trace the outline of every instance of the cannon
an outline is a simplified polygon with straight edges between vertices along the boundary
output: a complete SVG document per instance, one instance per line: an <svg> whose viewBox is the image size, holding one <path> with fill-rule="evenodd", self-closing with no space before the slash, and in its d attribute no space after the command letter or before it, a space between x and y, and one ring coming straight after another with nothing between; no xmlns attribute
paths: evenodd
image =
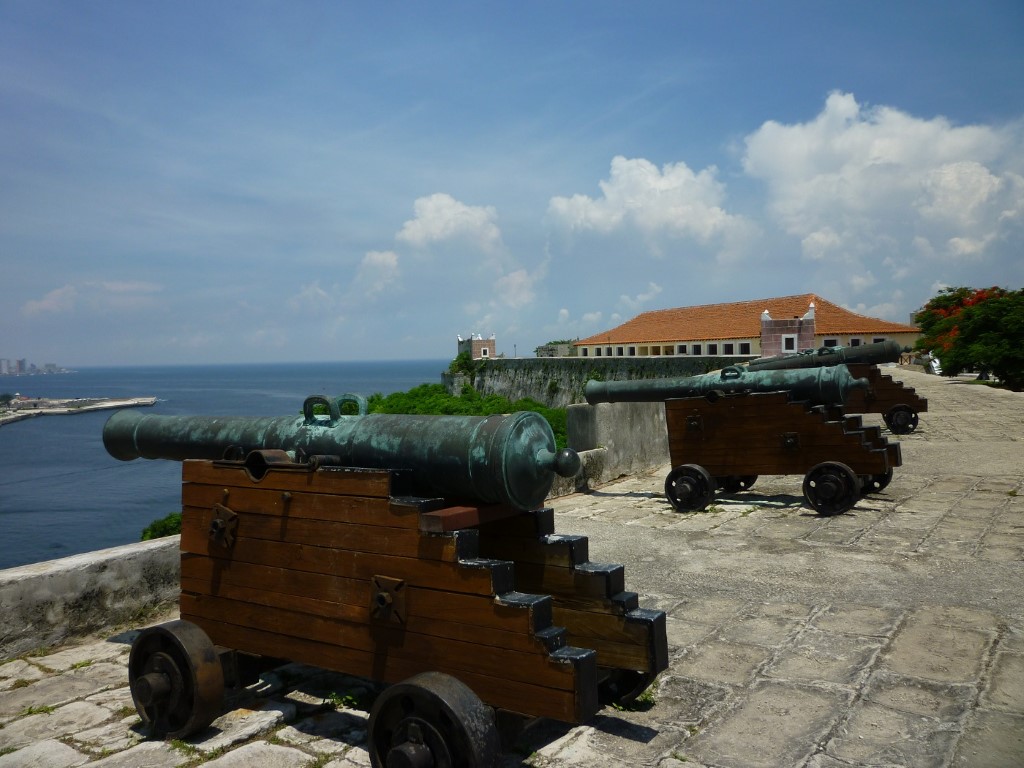
<svg viewBox="0 0 1024 768"><path fill-rule="evenodd" d="M302 416L265 418L143 415L133 411L119 411L107 421L103 431L103 442L109 454L118 459L221 459L228 455L242 457L254 450L282 450L301 456L332 457L330 461L347 466L374 468L401 468L409 474L408 491L422 495L435 495L487 503L506 503L523 510L537 508L547 496L556 475L571 477L579 472L579 458L570 450L556 451L552 428L542 416L532 412L485 416L444 416L365 414L365 402L351 396L330 399L315 395L304 402ZM344 403L354 401L361 412L356 415L341 415Z"/></svg>
<svg viewBox="0 0 1024 768"><path fill-rule="evenodd" d="M867 379L855 379L845 366L840 366L798 370L750 372L738 366L728 366L720 371L692 377L605 382L592 380L585 385L585 397L589 405L604 402L656 402L670 399L708 395L712 393L734 394L739 393L788 391L794 398L818 405L842 403L853 389L866 389L869 385Z"/></svg>
<svg viewBox="0 0 1024 768"><path fill-rule="evenodd" d="M719 489L731 494L751 487L760 475L804 474L803 493L808 506L822 515L840 514L852 508L863 493L880 492L891 482L893 469L902 463L899 443L889 443L875 426L864 426L859 416L846 416L839 405L853 393L867 389L868 379L853 377L845 365L821 368L743 373L738 367L691 378L613 382L588 382L585 389L588 403L624 401L664 402L672 469L665 480L665 494L676 512L696 511L707 507Z"/></svg>
<svg viewBox="0 0 1024 768"><path fill-rule="evenodd" d="M260 659L304 663L384 684L369 710L367 745L372 766L460 765L487 768L497 762L502 741L529 719L548 718L575 724L587 721L605 704L622 705L639 695L668 664L665 613L640 607L637 593L626 590L623 566L590 561L587 537L555 534L553 509L540 505L555 475L579 466L575 452L556 452L549 428L537 414L521 413L495 417L343 416L342 399L307 398L301 418L259 419L112 416L104 429L104 444L116 458L159 457L182 461L182 503L180 620L145 628L135 638L128 661L129 685L136 708L151 738L180 739L204 730L223 710L227 688L236 691L231 701L243 700L246 668Z"/></svg>
<svg viewBox="0 0 1024 768"><path fill-rule="evenodd" d="M902 352L909 351L910 347L904 347L894 340L885 340L880 342L850 347L822 347L818 349L751 360L746 364L749 371L778 370L788 370L854 364L879 364L899 361Z"/></svg>
<svg viewBox="0 0 1024 768"><path fill-rule="evenodd" d="M842 401L848 413L877 413L882 415L884 423L895 434L906 434L915 430L919 421L919 413L927 411L927 400L917 394L914 389L880 372L877 366L882 363L897 362L908 349L891 340L853 347L824 347L799 353L751 360L747 364L748 371L789 370L844 365L848 367L852 376L867 379L869 386L850 391Z"/></svg>

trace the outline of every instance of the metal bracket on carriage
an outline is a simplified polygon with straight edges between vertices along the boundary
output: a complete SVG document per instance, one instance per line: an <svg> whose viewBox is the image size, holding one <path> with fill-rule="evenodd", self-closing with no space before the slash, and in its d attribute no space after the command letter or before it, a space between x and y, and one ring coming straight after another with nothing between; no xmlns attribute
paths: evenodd
<svg viewBox="0 0 1024 768"><path fill-rule="evenodd" d="M374 620L402 625L406 624L406 599L405 580L376 575L371 578L372 588L370 614Z"/></svg>
<svg viewBox="0 0 1024 768"><path fill-rule="evenodd" d="M234 544L238 523L237 514L229 508L216 502L213 506L213 516L211 520L208 534L211 541L219 544L225 548L230 549Z"/></svg>
<svg viewBox="0 0 1024 768"><path fill-rule="evenodd" d="M687 431L694 432L703 431L703 421L701 415L688 415L686 418L686 427Z"/></svg>
<svg viewBox="0 0 1024 768"><path fill-rule="evenodd" d="M785 449L795 449L800 447L800 443L799 434L796 432L787 432L781 434L781 447Z"/></svg>

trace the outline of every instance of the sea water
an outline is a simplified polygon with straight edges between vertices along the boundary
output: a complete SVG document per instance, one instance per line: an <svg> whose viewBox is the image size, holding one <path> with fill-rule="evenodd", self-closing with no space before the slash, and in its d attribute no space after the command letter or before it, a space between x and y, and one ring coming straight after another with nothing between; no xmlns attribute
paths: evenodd
<svg viewBox="0 0 1024 768"><path fill-rule="evenodd" d="M138 541L143 527L173 511L180 511L181 463L161 460L117 461L106 452L102 442L102 428L114 410L78 414L39 416L0 427L0 569L57 558ZM441 360L242 365L91 368L68 373L0 378L0 392L47 398L106 397L110 398L157 397L156 406L139 408L140 413L168 415L251 416L298 416L307 395L372 394L405 391L423 383L437 383L450 362Z"/></svg>

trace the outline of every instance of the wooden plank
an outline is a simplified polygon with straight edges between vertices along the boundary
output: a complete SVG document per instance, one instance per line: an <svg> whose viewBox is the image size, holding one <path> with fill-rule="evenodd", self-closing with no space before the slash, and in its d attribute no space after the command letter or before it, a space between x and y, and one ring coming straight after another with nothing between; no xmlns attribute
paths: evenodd
<svg viewBox="0 0 1024 768"><path fill-rule="evenodd" d="M189 616L187 620L193 621L218 645L264 656L279 657L282 644L288 643L291 653L290 660L388 683L399 682L421 672L435 670L454 675L473 690L486 704L533 717L546 717L570 723L579 723L593 716L597 712L596 689L596 653L576 659L565 653L554 654L549 659L549 664L560 664L570 668L569 675L577 679L576 690L547 688L536 684L510 681L501 676L491 676L426 665L421 660L398 657L383 650L375 654L302 638L293 638L252 628L235 626L217 619Z"/></svg>
<svg viewBox="0 0 1024 768"><path fill-rule="evenodd" d="M520 563L532 563L560 567L570 567L587 562L589 558L589 543L587 537L570 535L551 535L538 538L496 536L480 532L479 551L481 556L497 559L505 559Z"/></svg>
<svg viewBox="0 0 1024 768"><path fill-rule="evenodd" d="M418 633L409 626L401 628L383 624L368 624L328 619L283 609L266 607L235 600L183 593L181 597L181 614L183 618L196 616L273 633L285 638L274 655L293 660L293 640L301 638L375 655L415 660L428 669L445 669L506 678L511 681L531 683L558 690L573 689L574 683L570 667L549 664L548 653L541 642L531 638L531 649L518 650L499 645L489 645L479 640L466 641Z"/></svg>
<svg viewBox="0 0 1024 768"><path fill-rule="evenodd" d="M570 595L576 598L593 598L608 599L624 590L624 570L622 565L616 564L585 563L575 568L547 566L541 564L521 562L515 565L515 576L517 589L524 592L554 595Z"/></svg>
<svg viewBox="0 0 1024 768"><path fill-rule="evenodd" d="M288 566L291 570L331 575L344 578L368 580L375 575L385 575L407 581L411 585L463 593L492 595L515 590L513 568L510 562L479 559L464 560L457 563L341 550L323 547L238 537L230 550L211 545L206 533L184 524L184 519L191 513L185 511L180 545L182 552L271 567Z"/></svg>
<svg viewBox="0 0 1024 768"><path fill-rule="evenodd" d="M482 522L478 527L482 535L535 538L543 535L554 534L555 530L554 521L554 510L550 508L543 508L524 512L516 516L490 521Z"/></svg>
<svg viewBox="0 0 1024 768"><path fill-rule="evenodd" d="M353 617L362 616L371 602L372 588L369 580L347 579L334 576L204 557L200 555L183 554L181 563L183 591L217 595L227 586L254 590L271 595L276 604L326 616ZM532 634L552 626L550 596L507 593L495 596L455 593L407 586L406 610L409 615L428 617L450 622L470 624L513 632Z"/></svg>
<svg viewBox="0 0 1024 768"><path fill-rule="evenodd" d="M477 535L475 531L456 531L448 534L430 535L421 534L417 529L370 526L255 514L245 511L237 511L236 539L255 539L294 544L450 562L477 556ZM187 529L190 542L197 542L209 532L214 510L187 506L184 510L182 521L183 535ZM208 535L205 552L224 554L222 545L209 540Z"/></svg>
<svg viewBox="0 0 1024 768"><path fill-rule="evenodd" d="M419 516L419 527L422 532L447 532L465 528L478 526L483 523L520 515L520 510L504 505L490 505L488 506L454 506L434 511L426 512Z"/></svg>
<svg viewBox="0 0 1024 768"><path fill-rule="evenodd" d="M343 496L312 492L300 493L274 490L253 486L233 486L192 483L182 485L182 506L213 508L213 504L219 503L233 509L291 518L415 529L418 525L419 510L412 506L394 504L390 499L358 496Z"/></svg>
<svg viewBox="0 0 1024 768"><path fill-rule="evenodd" d="M182 463L182 476L185 483L191 482L242 487L257 487L268 490L297 492L308 491L346 495L385 497L391 497L393 470L354 468L325 468L312 472L304 472L270 469L262 479L254 481L240 464L236 467L203 460L187 460Z"/></svg>
<svg viewBox="0 0 1024 768"><path fill-rule="evenodd" d="M406 599L406 619L404 624L395 626L414 633L525 652L534 652L540 648L551 650L566 645L564 628L548 626L542 634L535 633L522 621L505 621L505 628L494 627L494 618L488 622L469 622L449 621L426 615L415 607L416 596L409 594ZM263 590L249 586L220 582L215 587L211 582L183 577L181 581L182 594L201 598L219 598L269 609L287 610L322 619L344 621L370 628L379 626L390 627L388 623L380 623L371 618L370 599L358 606L303 596L295 596ZM484 605L479 613L494 613L499 606L492 601L490 605Z"/></svg>

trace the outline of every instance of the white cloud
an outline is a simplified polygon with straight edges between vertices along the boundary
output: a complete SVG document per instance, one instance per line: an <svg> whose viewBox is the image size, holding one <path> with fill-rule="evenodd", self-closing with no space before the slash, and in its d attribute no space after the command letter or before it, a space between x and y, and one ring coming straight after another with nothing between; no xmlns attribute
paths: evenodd
<svg viewBox="0 0 1024 768"><path fill-rule="evenodd" d="M501 245L501 233L496 223L497 213L493 207L483 207L469 206L444 193L438 193L415 200L414 205L415 218L405 222L396 236L398 240L422 249L433 243L455 240L464 240L484 251L491 251Z"/></svg>
<svg viewBox="0 0 1024 768"><path fill-rule="evenodd" d="M329 312L335 309L337 302L335 294L336 288L330 292L321 287L319 280L314 280L313 282L302 287L297 294L289 298L288 303L290 308L296 311L300 311L310 314L320 314Z"/></svg>
<svg viewBox="0 0 1024 768"><path fill-rule="evenodd" d="M534 287L534 278L524 268L514 271L499 278L495 286L495 292L500 302L508 306L516 308L522 307L532 302L535 296Z"/></svg>
<svg viewBox="0 0 1024 768"><path fill-rule="evenodd" d="M663 236L692 239L705 243L714 237L728 236L735 231L746 229L749 225L740 217L729 214L724 210L725 186L716 179L717 169L713 166L696 173L683 162L667 164L660 170L647 159L633 159L617 156L612 160L609 179L599 182L602 196L595 199L578 193L570 197L553 197L549 203L549 214L553 220L573 231L591 231L604 234L631 227L648 238Z"/></svg>
<svg viewBox="0 0 1024 768"><path fill-rule="evenodd" d="M56 314L68 312L74 309L78 292L74 285L66 285L48 292L42 299L27 301L22 308L23 314L30 317L46 314Z"/></svg>
<svg viewBox="0 0 1024 768"><path fill-rule="evenodd" d="M358 289L368 298L372 298L378 295L397 281L401 273L398 256L394 251L369 251L365 255L360 265L356 281Z"/></svg>
<svg viewBox="0 0 1024 768"><path fill-rule="evenodd" d="M85 281L75 284L68 284L47 293L43 298L26 302L22 307L22 312L25 316L34 317L50 314L55 315L84 310L94 314L103 314L139 310L151 307L155 304L154 295L162 291L162 286L154 283L141 281Z"/></svg>
<svg viewBox="0 0 1024 768"><path fill-rule="evenodd" d="M746 138L745 172L767 184L769 212L787 233L800 238L804 257L811 261L884 264L884 258L906 251L937 259L978 258L999 239L1006 222L1018 220L1024 212L1024 187L1011 167L1024 147L1019 127L1000 130L986 126L954 126L944 118L921 119L889 107L864 108L851 94L835 92L828 97L821 113L810 122L786 125L769 120ZM900 271L900 258L891 262Z"/></svg>
<svg viewBox="0 0 1024 768"><path fill-rule="evenodd" d="M628 310L634 313L639 312L641 308L647 304L662 292L661 286L653 282L649 282L647 293L642 293L632 297L622 294L619 298L619 302Z"/></svg>

